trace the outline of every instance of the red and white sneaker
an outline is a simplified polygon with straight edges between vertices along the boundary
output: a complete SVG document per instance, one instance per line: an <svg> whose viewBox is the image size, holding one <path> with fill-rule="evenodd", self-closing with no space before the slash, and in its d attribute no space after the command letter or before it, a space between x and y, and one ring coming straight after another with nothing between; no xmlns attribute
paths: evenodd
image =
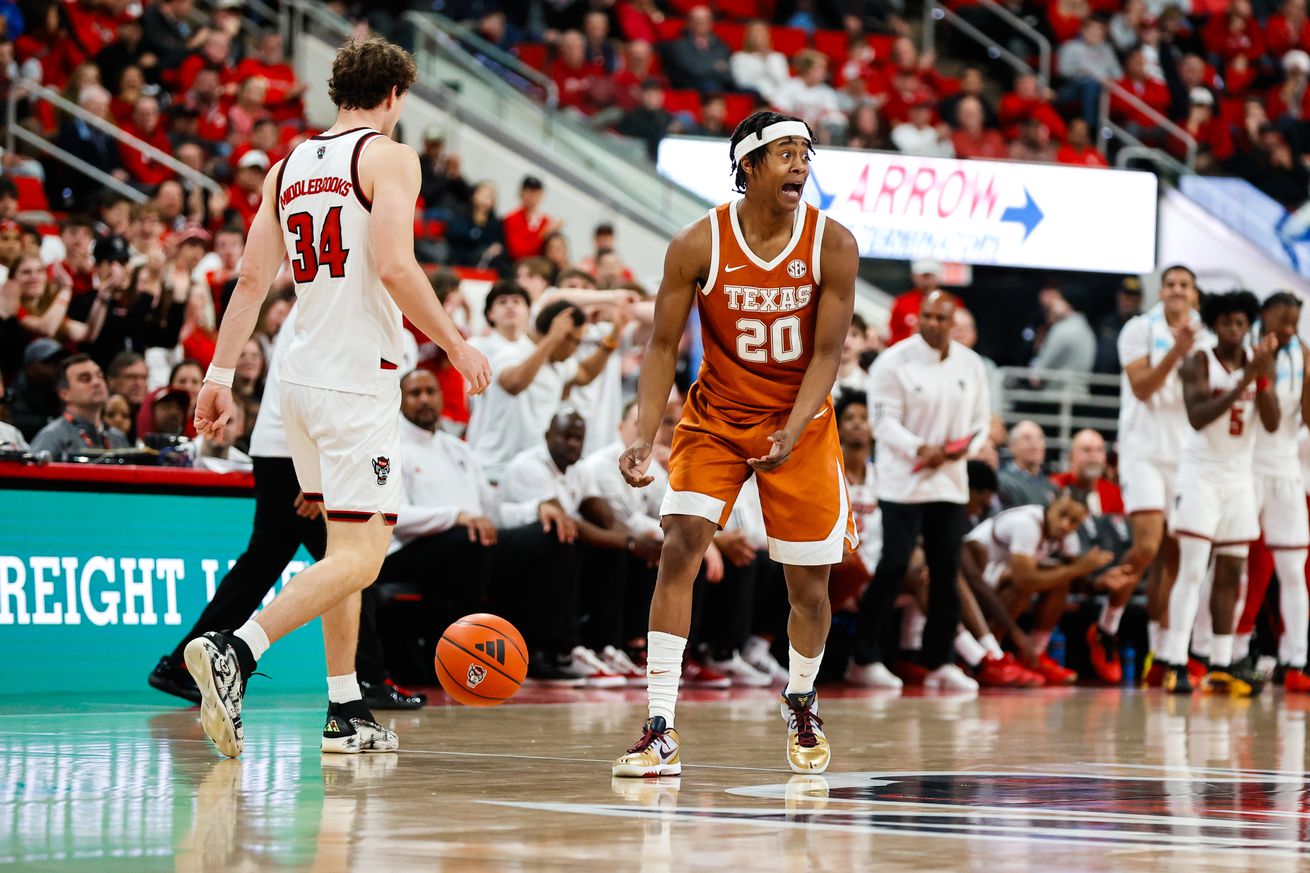
<svg viewBox="0 0 1310 873"><path fill-rule="evenodd" d="M638 666L623 650L613 646L607 646L598 654L609 672L622 676L630 686L645 686L647 682L645 667Z"/></svg>
<svg viewBox="0 0 1310 873"><path fill-rule="evenodd" d="M905 686L922 686L929 672L927 668L913 661L906 659L900 659L893 665L892 672L901 679Z"/></svg>
<svg viewBox="0 0 1310 873"><path fill-rule="evenodd" d="M684 664L681 680L683 686L687 687L707 689L727 689L733 684L730 677L718 672L691 658L687 658Z"/></svg>
<svg viewBox="0 0 1310 873"><path fill-rule="evenodd" d="M604 688L624 687L627 683L625 677L610 671L606 665L592 650L580 645L573 648L569 655L571 659L567 670L585 679L587 687Z"/></svg>
<svg viewBox="0 0 1310 873"><path fill-rule="evenodd" d="M1097 677L1104 684L1116 686L1122 684L1123 676L1116 637L1106 634L1096 622L1089 626L1086 636L1092 666Z"/></svg>
<svg viewBox="0 0 1310 873"><path fill-rule="evenodd" d="M1310 676L1302 669L1288 667L1284 674L1284 687L1286 692L1297 693L1310 693Z"/></svg>
<svg viewBox="0 0 1310 873"><path fill-rule="evenodd" d="M1035 670L1043 678L1047 685L1055 686L1064 685L1070 685L1077 681L1078 675L1075 671L1066 668L1056 663L1047 653L1042 653L1038 658Z"/></svg>
<svg viewBox="0 0 1310 873"><path fill-rule="evenodd" d="M1011 662L1003 658L987 657L973 669L973 677L981 687L1010 688L1029 687L1029 678L1017 663Z"/></svg>

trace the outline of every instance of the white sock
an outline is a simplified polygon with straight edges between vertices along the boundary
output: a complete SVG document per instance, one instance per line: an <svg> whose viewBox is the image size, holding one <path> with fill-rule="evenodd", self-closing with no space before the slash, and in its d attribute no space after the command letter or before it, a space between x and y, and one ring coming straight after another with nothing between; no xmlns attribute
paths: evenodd
<svg viewBox="0 0 1310 873"><path fill-rule="evenodd" d="M806 693L812 691L823 656L823 651L813 657L807 657L800 654L794 647L789 644L789 679L785 693Z"/></svg>
<svg viewBox="0 0 1310 873"><path fill-rule="evenodd" d="M1098 624L1101 630L1108 636L1113 636L1117 634L1121 620L1125 610L1122 606L1118 607L1114 607L1108 602L1103 606Z"/></svg>
<svg viewBox="0 0 1310 873"><path fill-rule="evenodd" d="M1214 634L1211 639L1210 654L1210 663L1212 667L1225 667L1231 665L1233 658L1234 640L1232 634Z"/></svg>
<svg viewBox="0 0 1310 873"><path fill-rule="evenodd" d="M1239 661L1247 657L1250 650L1251 633L1238 633L1233 635L1233 641L1232 660Z"/></svg>
<svg viewBox="0 0 1310 873"><path fill-rule="evenodd" d="M1160 645L1161 626L1158 621L1148 621L1148 644L1150 653L1159 654L1162 652Z"/></svg>
<svg viewBox="0 0 1310 873"><path fill-rule="evenodd" d="M900 638L900 648L905 651L917 651L921 649L924 629L926 625L927 617L925 613L919 609L917 603L912 602L903 610Z"/></svg>
<svg viewBox="0 0 1310 873"><path fill-rule="evenodd" d="M1038 655L1045 653L1051 636L1051 631L1035 630L1029 634L1029 638Z"/></svg>
<svg viewBox="0 0 1310 873"><path fill-rule="evenodd" d="M1191 537L1179 537L1180 564L1178 574L1170 595L1169 608L1169 641L1164 653L1166 662L1173 665L1185 665L1188 660L1188 647L1200 606L1203 602L1202 592L1206 579L1206 569L1210 554L1210 543Z"/></svg>
<svg viewBox="0 0 1310 873"><path fill-rule="evenodd" d="M1155 646L1152 650L1157 660L1168 663L1168 653L1171 645L1172 633L1170 628L1161 626L1158 630L1157 642Z"/></svg>
<svg viewBox="0 0 1310 873"><path fill-rule="evenodd" d="M979 642L987 652L989 657L1000 659L1004 657L1004 652L993 634L989 633L979 640Z"/></svg>
<svg viewBox="0 0 1310 873"><path fill-rule="evenodd" d="M1310 628L1310 595L1307 591L1305 573L1306 550L1279 550L1274 552L1274 561L1280 584L1280 611L1284 625L1283 635L1280 640L1279 653L1282 662L1298 669L1304 668L1307 657L1307 633Z"/></svg>
<svg viewBox="0 0 1310 873"><path fill-rule="evenodd" d="M329 703L346 703L362 699L362 694L358 684L356 672L345 675L327 677L328 691Z"/></svg>
<svg viewBox="0 0 1310 873"><path fill-rule="evenodd" d="M966 630L961 630L957 635L954 642L955 652L971 667L976 667L988 654L986 648L981 644Z"/></svg>
<svg viewBox="0 0 1310 873"><path fill-rule="evenodd" d="M684 652L687 644L686 638L662 632L650 631L647 637L648 717L664 717L667 727L673 726Z"/></svg>
<svg viewBox="0 0 1310 873"><path fill-rule="evenodd" d="M258 661L271 645L263 628L255 621L251 619L234 632L235 636L247 644L254 659Z"/></svg>

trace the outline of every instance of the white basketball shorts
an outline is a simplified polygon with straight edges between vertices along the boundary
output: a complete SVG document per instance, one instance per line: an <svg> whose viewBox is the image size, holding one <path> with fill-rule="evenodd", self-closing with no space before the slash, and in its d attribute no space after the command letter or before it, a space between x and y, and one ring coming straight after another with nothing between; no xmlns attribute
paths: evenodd
<svg viewBox="0 0 1310 873"><path fill-rule="evenodd" d="M1275 475L1258 473L1254 475L1255 498L1259 514L1260 528L1267 546L1273 549L1292 549L1310 547L1310 519L1308 515L1303 482L1298 470L1297 476Z"/></svg>
<svg viewBox="0 0 1310 873"><path fill-rule="evenodd" d="M375 396L306 386L285 382L281 383L283 416L286 434L299 484L307 499L321 502L328 521L366 522L379 513L387 524L395 525L401 498L399 437L400 393L398 382L393 390Z"/></svg>
<svg viewBox="0 0 1310 873"><path fill-rule="evenodd" d="M1224 548L1227 554L1245 553L1245 546L1258 539L1260 531L1252 476L1217 475L1215 470L1189 469L1185 463L1179 470L1178 483L1169 527L1178 537L1192 537L1209 541L1217 548Z"/></svg>
<svg viewBox="0 0 1310 873"><path fill-rule="evenodd" d="M1177 465L1145 459L1126 453L1121 453L1119 461L1119 484L1122 492L1126 513L1161 512L1168 515L1168 509L1172 506L1177 478Z"/></svg>

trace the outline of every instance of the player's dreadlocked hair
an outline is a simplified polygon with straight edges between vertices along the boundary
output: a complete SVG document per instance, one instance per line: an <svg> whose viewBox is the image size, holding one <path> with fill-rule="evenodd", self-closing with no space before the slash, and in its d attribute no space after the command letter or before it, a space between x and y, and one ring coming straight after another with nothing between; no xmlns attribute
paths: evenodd
<svg viewBox="0 0 1310 873"><path fill-rule="evenodd" d="M1301 298L1289 291L1276 291L1265 298L1260 307L1261 317L1264 318L1265 313L1279 306L1286 306L1297 309L1301 308L1303 304Z"/></svg>
<svg viewBox="0 0 1310 873"><path fill-rule="evenodd" d="M732 151L736 145L748 136L757 134L765 128L775 123L789 121L804 121L796 117L771 111L757 111L742 121L735 129L730 141L730 161L734 178L734 189L741 194L746 192L747 175L739 163L732 162ZM754 165L766 155L767 143L747 153L746 157ZM815 139L807 123L806 128L810 135L810 143ZM814 153L811 147L810 154Z"/></svg>
<svg viewBox="0 0 1310 873"><path fill-rule="evenodd" d="M1203 324L1213 331L1220 316L1231 313L1240 312L1246 314L1249 324L1254 324L1260 314L1260 303L1252 292L1244 290L1237 290L1224 293L1203 294L1200 305L1200 312Z"/></svg>

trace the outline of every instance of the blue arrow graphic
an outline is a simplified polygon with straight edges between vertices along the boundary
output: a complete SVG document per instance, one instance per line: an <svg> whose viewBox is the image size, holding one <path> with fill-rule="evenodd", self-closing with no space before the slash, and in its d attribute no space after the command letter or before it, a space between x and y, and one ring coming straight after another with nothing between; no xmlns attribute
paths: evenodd
<svg viewBox="0 0 1310 873"><path fill-rule="evenodd" d="M811 169L809 181L818 197L818 208L822 210L827 210L835 198L835 194L831 194L823 191L818 182L812 168Z"/></svg>
<svg viewBox="0 0 1310 873"><path fill-rule="evenodd" d="M1002 223L1013 222L1023 225L1025 231L1023 239L1025 241L1038 224L1043 220L1044 214L1035 202L1031 194L1025 186L1024 190L1026 202L1022 207L1008 206L1000 218Z"/></svg>

